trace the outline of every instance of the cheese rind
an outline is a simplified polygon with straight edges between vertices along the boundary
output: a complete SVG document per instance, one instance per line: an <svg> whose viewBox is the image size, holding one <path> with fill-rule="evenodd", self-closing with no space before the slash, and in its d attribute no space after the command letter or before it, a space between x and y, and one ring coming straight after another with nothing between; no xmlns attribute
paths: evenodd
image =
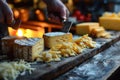
<svg viewBox="0 0 120 80"><path fill-rule="evenodd" d="M13 59L14 58L14 54L12 53L14 53L13 49L14 45L14 41L17 39L22 39L26 37L21 37L11 36L7 36L3 38L2 39L2 52L5 56L6 54L8 58Z"/></svg>
<svg viewBox="0 0 120 80"><path fill-rule="evenodd" d="M73 37L71 33L55 32L50 32L48 33L47 33L43 35L45 46L45 47L49 48L53 48L52 47L63 42L72 42Z"/></svg>
<svg viewBox="0 0 120 80"><path fill-rule="evenodd" d="M44 42L43 38L29 38L29 39L15 40L14 47L14 56L19 59L23 59L29 61L34 61L38 56L39 58L40 51L41 53L44 49Z"/></svg>
<svg viewBox="0 0 120 80"><path fill-rule="evenodd" d="M16 37L5 36L7 37L2 38L2 53L5 55L10 55L12 58L13 53L12 55L13 51L13 47L14 41L16 38ZM10 48L10 46L11 46L11 47Z"/></svg>

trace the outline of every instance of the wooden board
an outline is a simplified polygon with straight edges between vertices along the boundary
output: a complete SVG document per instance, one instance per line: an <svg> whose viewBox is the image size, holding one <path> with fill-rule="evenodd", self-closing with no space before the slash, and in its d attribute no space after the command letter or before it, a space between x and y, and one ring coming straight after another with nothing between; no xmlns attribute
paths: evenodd
<svg viewBox="0 0 120 80"><path fill-rule="evenodd" d="M120 75L120 41L119 41L113 45L109 48L100 53L89 59L83 63L81 65L77 66L71 70L60 76L53 80L119 80L120 78L119 73Z"/></svg>
<svg viewBox="0 0 120 80"><path fill-rule="evenodd" d="M116 32L112 31L111 34L112 34L112 38L110 39L106 39L102 38L96 39L94 40L99 44L101 45L96 48L92 49L86 49L80 54L74 57L64 58L59 62L52 62L48 63L38 62L32 64L32 67L36 68L35 72L34 70L33 72L30 76L30 74L27 74L23 76L20 76L16 79L19 80L49 80L53 79L66 72L78 65L79 65L90 58L99 53L103 51L108 48L115 43L120 40L120 32Z"/></svg>

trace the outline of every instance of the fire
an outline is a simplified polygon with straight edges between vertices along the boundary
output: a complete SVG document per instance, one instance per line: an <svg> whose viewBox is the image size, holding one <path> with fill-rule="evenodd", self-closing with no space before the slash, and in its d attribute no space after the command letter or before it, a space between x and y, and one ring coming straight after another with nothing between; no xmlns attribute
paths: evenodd
<svg viewBox="0 0 120 80"><path fill-rule="evenodd" d="M45 32L44 28L38 28L38 30L34 30L30 29L19 28L18 30L15 30L10 27L9 28L9 32L10 36L14 36L23 37L31 38L29 37L38 37L42 38L44 33L45 33Z"/></svg>
<svg viewBox="0 0 120 80"><path fill-rule="evenodd" d="M22 37L23 36L23 32L22 29L18 29L18 30L16 34L17 36Z"/></svg>

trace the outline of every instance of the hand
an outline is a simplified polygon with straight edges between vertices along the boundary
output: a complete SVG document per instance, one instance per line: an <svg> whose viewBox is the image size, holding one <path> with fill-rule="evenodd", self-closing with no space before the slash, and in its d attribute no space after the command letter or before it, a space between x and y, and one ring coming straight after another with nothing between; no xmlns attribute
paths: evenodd
<svg viewBox="0 0 120 80"><path fill-rule="evenodd" d="M45 0L43 1L47 4L48 14L48 15L50 19L50 21L60 23L61 21L62 20L60 19L65 20L69 17L69 12L65 5L60 1L62 0Z"/></svg>
<svg viewBox="0 0 120 80"><path fill-rule="evenodd" d="M6 1L7 0L0 0L0 23L3 23L4 25L4 23L8 25L12 24L12 23L14 20L13 13L11 9L8 5Z"/></svg>

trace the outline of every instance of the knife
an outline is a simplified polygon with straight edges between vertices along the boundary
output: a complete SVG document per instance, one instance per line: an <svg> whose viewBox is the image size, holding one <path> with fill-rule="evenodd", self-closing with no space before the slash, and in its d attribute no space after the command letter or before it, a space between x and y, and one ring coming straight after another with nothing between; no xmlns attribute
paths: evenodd
<svg viewBox="0 0 120 80"><path fill-rule="evenodd" d="M14 20L11 24L7 25L10 26L14 29L18 29L19 28L21 24L21 20L19 19Z"/></svg>
<svg viewBox="0 0 120 80"><path fill-rule="evenodd" d="M70 21L65 20L63 23L62 32L68 33L70 30L73 23Z"/></svg>
<svg viewBox="0 0 120 80"><path fill-rule="evenodd" d="M54 13L55 16L59 17L61 23L62 21L63 25L63 26L61 31L67 33L69 32L71 27L73 23L73 22L66 20L68 19L62 19L64 18L60 17L59 13Z"/></svg>

